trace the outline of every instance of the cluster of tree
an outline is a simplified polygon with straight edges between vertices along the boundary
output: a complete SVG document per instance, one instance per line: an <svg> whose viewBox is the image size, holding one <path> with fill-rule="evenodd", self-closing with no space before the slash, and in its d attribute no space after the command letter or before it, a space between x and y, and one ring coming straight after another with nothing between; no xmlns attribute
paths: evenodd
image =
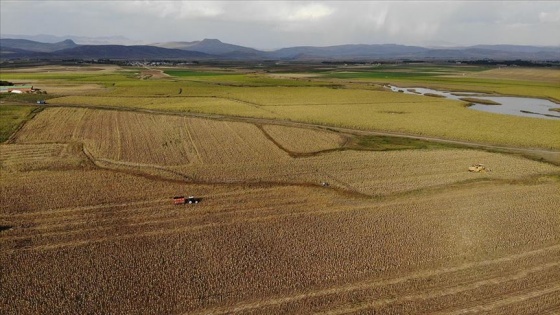
<svg viewBox="0 0 560 315"><path fill-rule="evenodd" d="M13 83L8 81L4 81L0 80L0 86L11 86L15 85Z"/></svg>

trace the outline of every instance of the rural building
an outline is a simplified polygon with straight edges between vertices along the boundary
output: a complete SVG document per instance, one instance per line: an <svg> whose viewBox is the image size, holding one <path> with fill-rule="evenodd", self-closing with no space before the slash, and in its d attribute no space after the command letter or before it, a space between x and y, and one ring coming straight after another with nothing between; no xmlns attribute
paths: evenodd
<svg viewBox="0 0 560 315"><path fill-rule="evenodd" d="M33 87L32 85L14 85L10 86L0 86L0 93L15 93L19 94L26 93L32 93L36 91Z"/></svg>

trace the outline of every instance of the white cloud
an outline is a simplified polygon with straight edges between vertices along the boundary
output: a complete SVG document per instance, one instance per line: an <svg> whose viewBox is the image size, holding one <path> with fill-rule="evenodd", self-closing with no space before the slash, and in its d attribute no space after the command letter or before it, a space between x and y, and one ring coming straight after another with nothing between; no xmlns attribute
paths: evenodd
<svg viewBox="0 0 560 315"><path fill-rule="evenodd" d="M317 3L309 3L294 9L292 13L287 16L287 21L299 21L316 20L324 18L330 16L334 11L333 9L323 4Z"/></svg>
<svg viewBox="0 0 560 315"><path fill-rule="evenodd" d="M558 11L548 12L541 12L539 15L539 19L541 22L550 23L556 23L560 22L560 10L556 10Z"/></svg>

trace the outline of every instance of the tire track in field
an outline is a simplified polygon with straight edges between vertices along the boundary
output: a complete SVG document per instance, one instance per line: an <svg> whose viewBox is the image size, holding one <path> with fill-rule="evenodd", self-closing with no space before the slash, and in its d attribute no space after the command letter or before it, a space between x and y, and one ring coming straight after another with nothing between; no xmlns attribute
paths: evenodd
<svg viewBox="0 0 560 315"><path fill-rule="evenodd" d="M560 284L555 284L555 285L542 289L516 295L506 298L495 301L491 303L477 306L471 308L463 309L451 312L439 313L434 314L441 314L456 315L472 313L488 312L500 307L506 306L517 303L523 302L549 294L558 292L560 297Z"/></svg>
<svg viewBox="0 0 560 315"><path fill-rule="evenodd" d="M171 203L172 200L170 196L169 198L162 198L146 200L99 204L83 206L77 206L58 208L54 208L32 212L16 213L11 213L1 217L10 218L14 217L17 218L22 217L45 216L51 216L54 214L58 214L74 212L89 211L109 208L133 206L158 203L162 202ZM219 193L212 192L212 198L221 197L233 196L237 198L239 196L239 192L235 191L226 191ZM259 192L262 188L258 187L258 188L246 191L247 196L252 196L255 192ZM286 201L284 197L278 196L274 200L282 201ZM254 209L249 209L247 210L232 210L235 211L254 211ZM204 194L201 198L208 198ZM305 199L305 197L301 197L301 199ZM278 205L276 202L274 206Z"/></svg>
<svg viewBox="0 0 560 315"><path fill-rule="evenodd" d="M303 211L280 215L259 216L251 218L238 219L219 223L214 222L185 226L169 229L161 228L150 231L138 233L133 232L120 235L98 238L94 238L88 237L88 240L76 242L52 242L48 245L41 245L22 248L28 250L61 248L63 247L72 246L76 243L82 244L97 243L109 241L114 241L139 237L165 235L202 230L208 228L214 228L232 225L247 222L258 222L296 215L305 215L307 211ZM68 231L62 231L36 234L21 236L5 236L0 238L0 241L9 241L29 239L31 237L40 235L41 238L52 237L62 237L77 234L92 232L110 231L116 228L122 229L138 227L148 225L160 225L170 223L188 223L188 221L205 216L203 214L196 217L174 218L159 220L142 221L124 225L112 225Z"/></svg>
<svg viewBox="0 0 560 315"><path fill-rule="evenodd" d="M187 123L185 126L186 131L191 143L193 143L192 144L197 156L200 163L200 164L204 164L204 162L198 149L197 145L194 140L192 136L192 134L190 130L190 124Z"/></svg>
<svg viewBox="0 0 560 315"><path fill-rule="evenodd" d="M269 106L257 103L239 99L230 97L221 96L217 97L216 98L227 100L234 102L236 102L247 105L256 109L264 111L269 113L276 114L276 112L266 108L265 107Z"/></svg>
<svg viewBox="0 0 560 315"><path fill-rule="evenodd" d="M261 216L257 216L248 218L239 218L225 222L219 222L212 225L206 224L202 226L191 225L191 226L176 227L171 229L160 229L160 231L139 232L127 238L137 236L137 237L157 235L167 235L175 233L180 233L212 227L226 226L235 224L253 222L263 222L280 218L287 218L297 216L306 216L327 215L337 213L352 211L371 211L371 206L365 206L357 207L355 204L341 207L311 210L295 211L287 213L278 213ZM122 235L118 235L97 239L92 239L90 243L95 243L107 241L115 241L123 239ZM61 242L52 248L71 246L74 244ZM35 247L28 247L24 249L31 249L35 248L39 249L43 248L43 245L39 245ZM164 224L167 222L162 222L152 221L151 225ZM115 228L110 226L97 229L99 230L105 230ZM190 218L186 217L183 221L187 220L195 219L196 215ZM71 208L62 210L63 211L75 211ZM70 231L66 233L75 234L80 232ZM92 228L87 230L94 232L96 228ZM248 211L256 211L256 209L248 209ZM177 219L173 219L174 223L178 222ZM97 206L85 207L88 208L92 208ZM400 202L394 201L397 205ZM85 232L82 228L81 232ZM235 211L231 213L236 213Z"/></svg>
<svg viewBox="0 0 560 315"><path fill-rule="evenodd" d="M529 257L560 249L560 244L555 245L535 250L528 251L499 258L467 263L457 266L448 267L414 273L401 277L356 283L324 289L310 291L298 294L274 298L262 301L243 303L243 302L231 307L222 307L201 311L196 314L224 314L261 309L262 308L300 301L309 298L313 298L375 288L384 286L402 284L408 281L418 279L425 279L449 273L461 271L476 267L481 267L504 263L505 262L511 262L517 259ZM458 293L466 291L458 288L452 288L441 292L433 293L434 297L441 296L442 293L451 294L455 291ZM473 284L461 287L476 288L487 284L491 284L493 280L484 280ZM560 265L560 262L554 262L543 266L535 267L535 272ZM528 273L526 270L509 277L501 277L508 281L510 277L511 279L520 278ZM416 296L411 296L392 299L395 303L399 299L404 300ZM371 307L369 304L365 307L361 306L357 311ZM350 312L353 310L345 309L344 312ZM423 292L422 296L428 295Z"/></svg>
<svg viewBox="0 0 560 315"><path fill-rule="evenodd" d="M186 221L204 218L204 219L221 220L229 216L236 216L243 213L259 212L253 216L245 219L247 220L263 217L264 212L269 213L277 211L275 207L263 207L256 209L235 210L216 212L211 212L197 211L193 208L193 212L189 211L187 216L181 216L174 205L167 205L162 209L161 207L155 208L149 204L153 202L138 202L133 205L129 204L120 204L116 206L91 207L87 210L101 210L108 209L114 211L102 218L97 218L105 213L93 212L78 212L71 213L67 216L49 216L33 220L32 222L37 225L25 229L25 231L37 232L47 230L45 233L40 233L41 238L58 235L67 235L81 233L89 231L95 231L106 230L116 226L121 227L132 227L144 225L153 225L169 223L187 223ZM53 229L62 228L68 229L69 226L76 226L85 225L90 226L95 223L95 228L89 228L77 230L63 231L48 231ZM37 234L29 234L17 236L0 236L0 240L14 240L27 238ZM275 206L284 207L294 203L285 201L279 200L275 202ZM119 223L118 226L114 224L116 220L128 220L133 222L126 224ZM293 214L293 215L305 213L305 210L299 212L293 211L283 215ZM143 207L136 207L140 205L148 205ZM178 211L186 211L182 209ZM243 219L238 219L237 222Z"/></svg>
<svg viewBox="0 0 560 315"><path fill-rule="evenodd" d="M123 152L122 146L122 142L120 129L119 120L118 118L120 113L116 113L118 114L114 115L116 136L117 142L117 160L120 160L122 156L122 150Z"/></svg>
<svg viewBox="0 0 560 315"><path fill-rule="evenodd" d="M73 133L72 131L71 141L79 141L78 132L82 126L83 123L82 122L86 114L90 114L90 111L86 110L82 110L82 114L80 116L76 121L76 125L74 128Z"/></svg>
<svg viewBox="0 0 560 315"><path fill-rule="evenodd" d="M560 262L553 262L520 271L511 275L495 277L495 278L478 281L467 285L454 286L444 289L438 289L428 292L403 296L395 298L383 299L363 303L349 307L322 313L328 315L337 315L365 311L372 308L398 303L402 303L426 300L447 296L455 295L487 286L492 285L498 285L507 282L521 280L528 277L532 274L544 271L560 266ZM473 307L472 310L477 311L488 311L496 307L513 303L517 301L521 297L516 296L493 302L487 307L480 309ZM529 298L533 298L545 294L560 290L560 284L557 284L551 288L535 292L525 293L521 295ZM457 313L455 312L451 314L461 314L462 310Z"/></svg>
<svg viewBox="0 0 560 315"><path fill-rule="evenodd" d="M14 241L30 239L35 236L40 236L43 240L48 237L62 237L87 233L92 233L120 229L119 233L124 233L105 237L97 238L92 238L87 234L83 235L88 239L70 242L51 240L49 245L32 245L21 248L9 250L12 252L19 250L35 250L56 249L66 247L121 240L140 237L164 235L197 231L209 228L214 228L250 222L262 222L295 216L306 215L312 215L355 210L356 207L349 206L347 209L310 211L306 210L294 211L287 213L277 213L262 215L257 214L255 217L237 218L231 219L227 221L202 223L191 225L185 225L191 221L203 218L208 217L208 212L200 213L183 217L165 217L169 213L165 212L161 215L162 219L148 220L141 220L123 225L122 222L116 225L110 224L121 220L142 219L147 217L145 215L113 218L103 220L110 225L99 226L77 230L34 233L26 235L8 235L0 237L0 241ZM139 228L143 226L157 226L167 224L181 224L184 226L176 227L157 227L150 231L139 232L133 228ZM266 207L257 211L254 207L240 212L265 212L267 208L271 211L277 208L278 202L272 207ZM211 214L212 217L221 216L234 216L241 213L237 210L225 213ZM134 229L128 233L122 231L123 227ZM63 223L53 226L67 226L68 224ZM47 229L49 226L42 226L42 230ZM149 206L142 209L153 209ZM39 229L34 229L35 232L40 232Z"/></svg>
<svg viewBox="0 0 560 315"><path fill-rule="evenodd" d="M32 212L17 213L6 215L7 218L19 218L23 217L44 216L51 216L55 214L60 214L76 212L80 212L120 207L135 206L147 204L158 203L163 201L170 200L167 198L162 198L158 199L148 200L142 201L138 201L118 203L114 203L95 205L88 206L68 207L51 210L44 210Z"/></svg>
<svg viewBox="0 0 560 315"><path fill-rule="evenodd" d="M192 164L192 163L194 159L192 156L192 150L189 146L187 141L181 141L181 145L185 153L184 155L187 160L187 164ZM181 121L183 126L180 126L179 131L181 139L185 139L188 137L186 136L185 135L185 129L188 128L188 118L184 117L181 117ZM192 140L190 141L193 146L194 147L192 148L197 148L193 145ZM190 136L189 134L189 138L190 140Z"/></svg>
<svg viewBox="0 0 560 315"><path fill-rule="evenodd" d="M102 165L99 165L99 162L105 163L117 166L122 166L134 168L146 168L157 169L155 170L166 172L179 177L186 181L191 182L194 180L183 173L178 172L166 167L154 164L147 164L134 162L120 161L103 158L95 158L94 163L98 166L105 169L108 168Z"/></svg>
<svg viewBox="0 0 560 315"><path fill-rule="evenodd" d="M73 242L62 242L46 245L29 246L24 248L13 249L8 252L13 252L21 250L47 250L111 241L116 241L141 237L168 235L202 230L208 228L215 228L244 223L264 222L281 218L287 218L297 216L328 214L346 211L361 210L369 210L370 206L357 209L353 206L348 207L336 210L323 210L313 211L303 210L280 214L272 214L247 218L243 218L233 219L226 222L215 222L186 226L171 228L160 228L152 231L140 232L136 232L124 235L119 235L97 238L93 238L89 237L88 240ZM106 226L106 227L83 229L76 231L71 231L47 233L42 233L40 237L47 237L50 235L60 235L60 236L90 232L109 230L113 229L117 227L122 229L123 226ZM175 223L182 221L174 218L161 221L155 220L151 222L141 222L124 226L124 227L132 227L149 224L156 225L156 224ZM192 220L193 218L186 217L184 221ZM21 239L29 239L29 235ZM8 240L8 238L4 238L1 240ZM249 210L254 211L255 209Z"/></svg>

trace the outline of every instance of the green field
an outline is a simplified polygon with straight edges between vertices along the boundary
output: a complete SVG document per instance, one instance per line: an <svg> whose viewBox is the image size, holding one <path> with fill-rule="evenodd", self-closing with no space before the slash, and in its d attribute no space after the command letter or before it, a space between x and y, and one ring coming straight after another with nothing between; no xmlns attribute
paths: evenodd
<svg viewBox="0 0 560 315"><path fill-rule="evenodd" d="M389 83L401 86L423 86L463 91L493 92L511 95L534 96L560 100L560 93L556 80L559 70L524 69L514 72L506 79L490 68L464 66L408 65L374 67L323 69L302 68L290 78L290 73L273 73L259 72L237 73L205 69L163 69L169 76L158 79L141 80L138 75L141 69L133 68L122 68L109 71L52 72L48 73L34 72L2 73L2 80L31 81L40 88L42 84L96 84L106 88L98 91L86 91L80 95L59 95L48 102L52 105L73 105L141 109L183 113L188 112L288 120L366 130L372 130L500 145L560 149L560 121L537 119L487 113L466 108L464 102L414 95L406 95L383 90L382 84Z"/></svg>
<svg viewBox="0 0 560 315"><path fill-rule="evenodd" d="M384 66L367 69L356 69L345 71L335 71L325 74L324 77L351 80L357 80L381 83L390 83L401 86L427 87L463 91L471 91L523 96L550 98L560 102L560 91L557 87L560 83L559 70L541 69L534 69L534 73L546 73L545 77L539 80L528 76L524 73L507 76L486 77L479 75L490 71L495 71L495 67L453 66L445 67L407 66Z"/></svg>
<svg viewBox="0 0 560 315"><path fill-rule="evenodd" d="M22 123L28 119L40 108L36 106L32 106L0 105L0 142L6 141L10 136Z"/></svg>

